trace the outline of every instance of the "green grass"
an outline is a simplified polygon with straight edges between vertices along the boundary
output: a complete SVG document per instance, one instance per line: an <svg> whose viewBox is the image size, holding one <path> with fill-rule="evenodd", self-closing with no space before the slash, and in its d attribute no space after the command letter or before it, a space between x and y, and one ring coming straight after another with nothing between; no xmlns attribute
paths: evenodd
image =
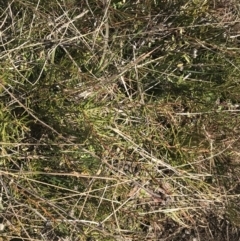
<svg viewBox="0 0 240 241"><path fill-rule="evenodd" d="M224 6L218 1L152 1L91 1L58 0L46 1L13 0L9 3L1 3L0 28L0 110L1 220L4 227L0 234L0 240L75 240L124 240L239 240L240 213L238 208L239 198L239 100L239 38L232 31L233 25L239 21L239 9L236 0L231 0Z"/></svg>

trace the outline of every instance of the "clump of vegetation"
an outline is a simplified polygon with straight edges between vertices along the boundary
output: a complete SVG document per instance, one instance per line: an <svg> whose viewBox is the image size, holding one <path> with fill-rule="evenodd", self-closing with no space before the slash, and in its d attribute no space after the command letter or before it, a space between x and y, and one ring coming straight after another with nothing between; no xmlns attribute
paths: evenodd
<svg viewBox="0 0 240 241"><path fill-rule="evenodd" d="M239 8L236 0L214 1L170 1L166 0L154 1L95 0L77 1L14 0L0 4L1 13L0 20L0 99L1 185L0 208L1 213L0 234L3 240L173 240L239 240L240 213L238 205L240 185L239 137L240 73L239 66Z"/></svg>

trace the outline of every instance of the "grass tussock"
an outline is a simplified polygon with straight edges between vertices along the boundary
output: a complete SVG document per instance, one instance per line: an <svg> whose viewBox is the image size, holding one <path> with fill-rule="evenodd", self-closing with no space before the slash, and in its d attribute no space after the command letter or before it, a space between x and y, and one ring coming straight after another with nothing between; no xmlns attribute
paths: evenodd
<svg viewBox="0 0 240 241"><path fill-rule="evenodd" d="M240 183L239 138L240 73L239 43L240 29L238 0L212 1L152 1L123 1L25 0L14 0L0 3L0 62L0 164L1 168L0 223L0 240L79 240L83 241L98 240L132 241L137 240L220 240L239 240L240 213L239 206Z"/></svg>

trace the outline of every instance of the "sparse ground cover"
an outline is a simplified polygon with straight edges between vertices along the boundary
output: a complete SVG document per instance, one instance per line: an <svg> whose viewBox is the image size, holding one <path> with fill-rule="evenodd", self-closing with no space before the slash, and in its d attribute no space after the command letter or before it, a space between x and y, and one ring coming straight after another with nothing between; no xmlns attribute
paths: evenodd
<svg viewBox="0 0 240 241"><path fill-rule="evenodd" d="M239 151L240 71L239 66L240 6L238 0L188 1L151 0L145 1L85 0L81 1L67 0L13 0L0 3L0 152L1 191L0 202L0 232L1 240L84 240L107 240L130 241L136 240L197 241L207 240L230 241L240 240L239 178L240 168Z"/></svg>

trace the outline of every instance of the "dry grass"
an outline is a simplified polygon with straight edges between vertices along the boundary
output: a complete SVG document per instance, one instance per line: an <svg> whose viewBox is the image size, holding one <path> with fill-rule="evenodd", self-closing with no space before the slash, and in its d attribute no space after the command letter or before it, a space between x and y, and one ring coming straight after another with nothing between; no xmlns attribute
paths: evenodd
<svg viewBox="0 0 240 241"><path fill-rule="evenodd" d="M8 3L1 3L0 30L0 99L1 196L0 203L1 218L0 235L2 240L75 240L116 240L120 241L147 240L176 241L229 240L239 240L240 211L238 206L239 200L239 75L239 9L237 1L151 1L91 1L81 1L65 0L43 1L14 0Z"/></svg>

